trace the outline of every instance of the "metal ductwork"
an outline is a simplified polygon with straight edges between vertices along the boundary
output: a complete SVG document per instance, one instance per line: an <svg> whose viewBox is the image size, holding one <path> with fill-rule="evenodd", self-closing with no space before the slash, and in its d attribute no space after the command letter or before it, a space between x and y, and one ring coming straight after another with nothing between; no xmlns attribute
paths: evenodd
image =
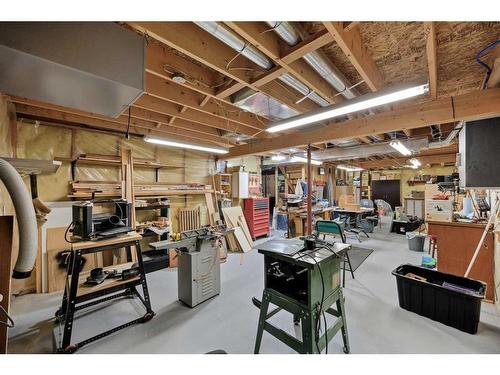
<svg viewBox="0 0 500 375"><path fill-rule="evenodd" d="M316 151L312 153L313 159L318 160L330 160L330 161L354 159L372 157L370 156L392 153L396 151L389 145L389 141L384 143L369 144L350 147L340 147L328 149L320 151ZM429 148L429 143L427 138L421 138L417 139L400 140L406 147L414 152L418 152L423 150Z"/></svg>
<svg viewBox="0 0 500 375"><path fill-rule="evenodd" d="M450 145L454 139L458 134L463 126L463 121L459 121L461 122L458 122L454 129L452 130L444 140L438 141L434 141L429 143L429 148L433 148L431 149L445 147Z"/></svg>
<svg viewBox="0 0 500 375"><path fill-rule="evenodd" d="M340 93L347 99L351 99L357 96L357 91L348 88L352 85L339 70L332 64L324 53L318 49L303 56L304 60ZM305 36L303 32L288 22L276 21L269 21L267 23L285 42L291 46L295 45L305 38Z"/></svg>
<svg viewBox="0 0 500 375"><path fill-rule="evenodd" d="M109 22L1 22L0 27L0 92L81 110L110 117L117 117L144 92L144 55L145 41L142 36L115 23Z"/></svg>
<svg viewBox="0 0 500 375"><path fill-rule="evenodd" d="M269 71L273 66L272 61L264 54L256 48L234 33L216 22L209 21L207 22L194 22L200 27L224 43L262 68ZM316 93L312 91L305 85L289 74L285 74L279 77L280 80L314 102L321 106L326 106L330 103Z"/></svg>

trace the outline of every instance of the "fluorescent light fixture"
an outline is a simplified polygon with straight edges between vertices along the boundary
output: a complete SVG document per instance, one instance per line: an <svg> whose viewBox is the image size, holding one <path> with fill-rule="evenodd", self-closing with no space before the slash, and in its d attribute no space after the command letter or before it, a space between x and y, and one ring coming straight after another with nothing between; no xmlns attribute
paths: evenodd
<svg viewBox="0 0 500 375"><path fill-rule="evenodd" d="M388 144L392 147L402 154L402 155L407 156L411 155L411 151L404 145L398 140L393 140Z"/></svg>
<svg viewBox="0 0 500 375"><path fill-rule="evenodd" d="M228 153L228 149L219 148L208 146L204 146L188 143L174 141L158 138L148 137L143 138L147 142L167 146L203 151L211 153L224 154Z"/></svg>
<svg viewBox="0 0 500 375"><path fill-rule="evenodd" d="M302 157L298 156L292 156L290 159L291 162L296 162L307 163L307 158ZM322 163L321 161L313 160L311 158L311 164L316 165L322 165Z"/></svg>
<svg viewBox="0 0 500 375"><path fill-rule="evenodd" d="M287 159L287 157L283 155L273 155L271 158L272 161L283 161Z"/></svg>
<svg viewBox="0 0 500 375"><path fill-rule="evenodd" d="M380 91L375 93L364 95L350 100L338 105L332 105L326 107L286 119L275 122L274 125L266 129L269 132L273 133L318 122L324 120L349 114L392 103L417 96L427 93L430 86L426 83L404 88Z"/></svg>
<svg viewBox="0 0 500 375"><path fill-rule="evenodd" d="M422 165L420 161L418 159L414 158L413 158L409 160L410 164L416 168L420 167Z"/></svg>
<svg viewBox="0 0 500 375"><path fill-rule="evenodd" d="M336 167L336 168L350 172L363 171L364 169L359 167L349 166L344 166L340 165Z"/></svg>

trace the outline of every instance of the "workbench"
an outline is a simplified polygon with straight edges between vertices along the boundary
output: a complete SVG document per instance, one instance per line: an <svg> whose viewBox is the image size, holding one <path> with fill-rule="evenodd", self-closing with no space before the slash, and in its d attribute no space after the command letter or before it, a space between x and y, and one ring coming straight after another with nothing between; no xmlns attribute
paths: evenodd
<svg viewBox="0 0 500 375"><path fill-rule="evenodd" d="M437 266L439 271L449 273L460 276L464 275L470 262L485 228L485 224L479 223L439 222L431 221L426 223L428 224L428 234L437 236ZM486 301L493 302L495 290L494 279L494 236L493 232L489 232L486 237L482 247L473 267L469 275L470 278L482 281L487 284L486 295Z"/></svg>
<svg viewBox="0 0 500 375"><path fill-rule="evenodd" d="M71 353L88 344L134 324L148 322L154 315L151 306L143 263L140 242L143 236L134 232L128 234L100 240L90 241L81 241L72 243L70 259L68 263L67 275L63 297L60 309L56 311L55 315L59 325L59 333L62 324L64 325L62 338L54 336L54 341L56 352L61 353ZM104 332L75 344L71 344L71 339L75 315L77 311L108 301L123 297L133 297L137 296L146 309L146 314L136 319L108 330ZM133 267L138 267L139 271L138 275L127 280L106 278L102 283L90 286L85 284L86 278L91 273L81 273L80 266L83 255L121 248L127 248L130 252L132 247L136 249L137 262L136 266L131 262L105 267L104 271L113 269L119 272ZM142 285L142 297L135 287Z"/></svg>
<svg viewBox="0 0 500 375"><path fill-rule="evenodd" d="M304 228L306 228L307 212L304 210L299 210L295 211L291 210L287 210L288 220L288 238L303 236L305 232ZM327 208L313 209L313 217L320 218L324 220L331 220L331 212L333 211L333 207L325 207ZM292 227L296 229L294 234L291 229Z"/></svg>
<svg viewBox="0 0 500 375"><path fill-rule="evenodd" d="M350 353L343 296L340 282L340 265L346 252L352 245L341 243L328 243L328 250L325 245L319 245L312 250L305 250L303 240L295 239L270 240L257 246L258 252L264 255L264 277L265 287L262 297L262 302L253 297L253 302L260 310L254 353L258 355L264 330L299 353L320 353L340 330L343 340L343 352ZM293 321L301 325L302 341L270 323L269 319L281 310L287 311L293 315ZM335 323L327 328L322 324L326 321L325 312L335 317ZM270 304L278 307L268 313ZM319 321L322 328L323 335L317 329ZM336 309L331 307L336 304Z"/></svg>

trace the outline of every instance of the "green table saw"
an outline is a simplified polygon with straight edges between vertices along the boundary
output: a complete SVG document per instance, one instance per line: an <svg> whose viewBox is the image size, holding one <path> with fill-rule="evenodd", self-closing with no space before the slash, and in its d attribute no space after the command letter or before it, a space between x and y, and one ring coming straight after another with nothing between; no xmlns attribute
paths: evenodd
<svg viewBox="0 0 500 375"><path fill-rule="evenodd" d="M253 297L253 302L260 310L257 334L254 353L259 353L263 332L266 331L299 353L321 353L336 334L341 330L343 341L343 350L346 354L350 352L346 323L344 301L340 281L341 263L345 253L352 245L341 243L333 243L320 240L314 236L290 239L272 240L255 247L264 255L264 268L265 288L263 292L262 302ZM301 325L302 336L300 340L272 324L268 320L282 309L292 314L296 323ZM326 323L326 314L332 314L336 319L333 325L325 329ZM270 303L278 307L268 313Z"/></svg>

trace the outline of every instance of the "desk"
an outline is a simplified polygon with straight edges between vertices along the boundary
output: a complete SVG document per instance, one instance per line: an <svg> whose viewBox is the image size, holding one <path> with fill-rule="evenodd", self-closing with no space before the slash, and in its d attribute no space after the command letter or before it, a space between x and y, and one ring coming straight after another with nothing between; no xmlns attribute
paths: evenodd
<svg viewBox="0 0 500 375"><path fill-rule="evenodd" d="M431 222L428 222L428 234L437 236L437 263L439 271L454 274L460 276L464 275L473 255L485 227L485 224L472 223L444 222ZM494 271L494 237L493 232L489 232L486 237L483 245L469 276L470 278L482 281L487 284L486 295L486 300L490 301L494 301L494 281L493 277Z"/></svg>
<svg viewBox="0 0 500 375"><path fill-rule="evenodd" d="M288 219L288 237L291 238L301 236L305 234L304 230L307 218L307 212L300 210L295 211L287 211ZM325 208L317 209L312 211L313 217L318 218L325 220L331 220L331 212L333 211L333 207L327 207ZM295 234L291 230L291 224L292 222L295 229Z"/></svg>
<svg viewBox="0 0 500 375"><path fill-rule="evenodd" d="M63 336L60 342L55 336L56 351L60 353L72 353L85 345L132 325L149 321L154 315L151 307L142 258L140 245L141 235L135 232L130 234L94 241L84 241L72 243L70 260L68 264L67 275L63 297L60 309L55 314L60 325L64 324ZM71 339L75 313L80 310L108 301L122 297L130 297L137 296L143 304L146 310L145 315L122 325L110 329L104 332L75 344L71 344ZM131 249L132 245L136 248L138 275L127 280L115 279L107 279L100 284L91 286L85 285L86 278L90 273L81 273L80 266L83 255L124 247ZM124 264L116 265L104 268L120 270L129 269L133 266L132 262ZM137 284L142 286L143 296L140 295L136 288Z"/></svg>

